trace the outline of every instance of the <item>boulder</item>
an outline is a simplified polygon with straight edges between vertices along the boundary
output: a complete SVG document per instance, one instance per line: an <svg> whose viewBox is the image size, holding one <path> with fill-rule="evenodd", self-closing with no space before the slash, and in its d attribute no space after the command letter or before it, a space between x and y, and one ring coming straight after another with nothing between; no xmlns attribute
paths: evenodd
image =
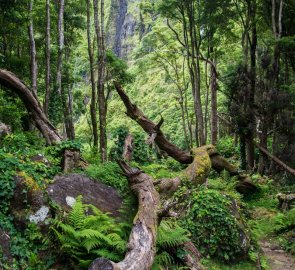
<svg viewBox="0 0 295 270"><path fill-rule="evenodd" d="M31 222L40 223L44 222L47 217L49 217L49 210L48 203L42 191L36 181L25 173L20 171L15 178L15 185L14 194L11 200L10 205L11 212L14 217L14 223L17 228L21 229L25 229L29 221Z"/></svg>
<svg viewBox="0 0 295 270"><path fill-rule="evenodd" d="M84 204L91 204L95 206L102 211L111 213L114 216L119 216L119 210L122 205L122 200L118 193L115 189L111 187L96 181L84 175L80 174L68 174L54 177L54 183L48 186L47 191L49 198L55 202L63 208L69 210L72 205L75 201L75 198L82 194Z"/></svg>
<svg viewBox="0 0 295 270"><path fill-rule="evenodd" d="M48 159L42 154L37 154L35 155L30 157L30 160L36 163L41 163L45 164L45 165L50 167L51 165Z"/></svg>
<svg viewBox="0 0 295 270"><path fill-rule="evenodd" d="M0 139L11 133L11 127L1 122L0 123Z"/></svg>

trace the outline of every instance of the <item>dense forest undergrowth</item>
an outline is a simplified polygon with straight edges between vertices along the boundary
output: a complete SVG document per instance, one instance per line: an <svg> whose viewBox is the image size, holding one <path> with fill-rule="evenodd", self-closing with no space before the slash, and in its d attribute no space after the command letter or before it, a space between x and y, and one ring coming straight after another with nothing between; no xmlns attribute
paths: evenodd
<svg viewBox="0 0 295 270"><path fill-rule="evenodd" d="M22 0L18 1L0 1L0 94L0 269L26 270L69 269L89 269L146 270L150 269L235 270L276 270L295 269L295 72L295 5L293 0L225 0L221 1L129 0Z"/></svg>
<svg viewBox="0 0 295 270"><path fill-rule="evenodd" d="M1 158L1 252L2 256L1 265L2 269L84 269L97 257L105 257L117 262L123 259L133 219L136 212L136 200L130 190L126 178L115 161L101 164L91 151L83 150L81 143L67 141L59 145L46 147L44 142L36 132L12 134L2 139ZM232 177L225 170L219 174L213 171L209 176L206 183L196 188L186 180L172 197L178 202L173 211L181 215L181 219L172 217L163 219L158 230L157 250L153 269L183 269L181 259L185 251L181 248L183 243L191 239L201 253L201 264L208 269L272 269L270 265L278 265L278 269L288 269L286 261L271 260L262 249L266 243L271 245L271 250L280 250L280 255L289 258L290 269L295 266L291 254L295 253L294 234L295 214L294 209L282 211L279 207L278 194L291 192L295 187L281 178L271 178L254 174L250 177L259 189L255 194L242 195L236 191L237 176ZM65 209L51 201L49 205L51 214L42 221L36 213L40 205L32 199L39 191L46 193L54 175L62 173L61 162L61 151L66 148L82 149L83 157L90 162L84 170L77 168L73 172L86 175L97 181L116 188L124 200L120 215L115 218L103 213L94 206L82 204L83 198L77 197L72 209L67 215ZM133 161L131 166L137 166L155 179L155 183L160 179L174 178L180 176L184 166L170 158L149 162ZM240 163L237 149L232 138L229 137L219 140L216 148L234 164ZM21 190L15 186L16 177L21 177L25 180L20 194L14 195ZM240 229L247 238L247 247L243 246ZM192 191L184 200L180 199L188 190ZM9 236L9 248L5 244L5 235ZM238 208L234 210L231 206L233 201ZM48 201L43 200L43 204L48 206ZM85 213L91 208L91 215ZM34 161L34 156L42 159ZM140 142L145 148L145 141ZM186 215L180 214L187 211ZM183 210L189 206L189 210Z"/></svg>

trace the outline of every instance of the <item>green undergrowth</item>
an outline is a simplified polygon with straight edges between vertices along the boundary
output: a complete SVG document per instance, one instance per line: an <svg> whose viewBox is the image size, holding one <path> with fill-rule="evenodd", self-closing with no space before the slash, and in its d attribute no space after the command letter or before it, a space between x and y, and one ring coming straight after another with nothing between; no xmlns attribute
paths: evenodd
<svg viewBox="0 0 295 270"><path fill-rule="evenodd" d="M127 194L129 190L127 178L122 174L122 171L117 163L113 162L106 162L108 163L91 164L86 168L85 173L90 177L96 180L105 184L113 187L117 189L117 191L121 193L122 195Z"/></svg>
<svg viewBox="0 0 295 270"><path fill-rule="evenodd" d="M206 259L201 259L201 261L202 265L206 267L206 269L215 270L257 270L257 267L253 262L249 261L245 261L237 263L231 265L227 265L223 263L216 261L215 261L211 259L208 259L204 258Z"/></svg>
<svg viewBox="0 0 295 270"><path fill-rule="evenodd" d="M56 174L60 173L59 161L53 156L46 153L47 149L44 140L37 136L35 132L28 132L19 134L11 134L2 139L0 151L0 226L3 231L7 232L10 238L10 250L13 257L13 269L42 270L48 269L54 260L52 256L49 256L49 251L47 258L42 260L37 256L38 252L42 252L48 248L48 241L41 233L39 228L33 224L29 224L25 229L19 230L15 225L13 217L10 212L10 201L14 194L15 182L15 177L22 177L27 187L23 192L25 195L31 189L44 190ZM6 269L10 269L7 264L7 258L4 257L0 249L0 268ZM31 158L41 154L47 159L48 165L42 162L34 161ZM27 204L26 200L22 203Z"/></svg>
<svg viewBox="0 0 295 270"><path fill-rule="evenodd" d="M51 228L54 235L59 243L57 247L75 261L78 262L81 268L87 269L91 262L98 257L103 257L111 260L117 262L123 258L126 251L126 236L124 224L115 222L115 220L92 205L86 205L82 203L82 198L81 196L76 199L76 202L69 214L64 220L54 220Z"/></svg>

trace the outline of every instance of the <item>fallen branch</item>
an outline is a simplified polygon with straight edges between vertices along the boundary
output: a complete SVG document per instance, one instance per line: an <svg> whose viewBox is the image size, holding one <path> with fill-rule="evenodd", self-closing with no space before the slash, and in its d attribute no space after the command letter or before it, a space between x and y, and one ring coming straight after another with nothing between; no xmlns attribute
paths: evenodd
<svg viewBox="0 0 295 270"><path fill-rule="evenodd" d="M124 173L128 178L131 189L137 194L138 200L138 210L130 236L128 246L128 250L123 261L116 263L103 258L98 258L90 265L89 270L150 270L153 263L156 251L156 238L158 222L158 210L160 203L159 195L154 187L152 178L138 169L129 167L126 162L120 160L119 164Z"/></svg>
<svg viewBox="0 0 295 270"><path fill-rule="evenodd" d="M151 136L153 133L154 140L160 149L166 152L170 156L181 163L185 164L189 164L193 161L193 157L189 153L182 150L168 140L167 139L160 129L163 122L162 118L158 126L148 118L144 114L136 105L131 102L129 98L124 91L122 87L119 83L115 82L115 87L127 110L127 115L138 123L144 130L147 133Z"/></svg>
<svg viewBox="0 0 295 270"><path fill-rule="evenodd" d="M43 111L41 105L33 94L25 84L13 73L3 69L0 69L0 84L14 93L21 99L27 110L29 112L37 127L44 137L47 143L47 144L51 145L58 142L62 140L55 128L50 122Z"/></svg>
<svg viewBox="0 0 295 270"><path fill-rule="evenodd" d="M257 143L255 141L254 144L260 151L271 159L276 163L285 169L286 171L295 176L295 170L287 165L282 161L280 159L273 155L266 149Z"/></svg>

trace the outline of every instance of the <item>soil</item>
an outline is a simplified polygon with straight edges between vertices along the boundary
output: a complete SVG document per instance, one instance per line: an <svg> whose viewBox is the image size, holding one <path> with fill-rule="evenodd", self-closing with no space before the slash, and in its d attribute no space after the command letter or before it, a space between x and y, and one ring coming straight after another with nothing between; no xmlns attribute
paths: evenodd
<svg viewBox="0 0 295 270"><path fill-rule="evenodd" d="M264 240L259 243L268 261L270 268L270 270L295 270L295 262L293 257L276 244L271 242L270 240Z"/></svg>

